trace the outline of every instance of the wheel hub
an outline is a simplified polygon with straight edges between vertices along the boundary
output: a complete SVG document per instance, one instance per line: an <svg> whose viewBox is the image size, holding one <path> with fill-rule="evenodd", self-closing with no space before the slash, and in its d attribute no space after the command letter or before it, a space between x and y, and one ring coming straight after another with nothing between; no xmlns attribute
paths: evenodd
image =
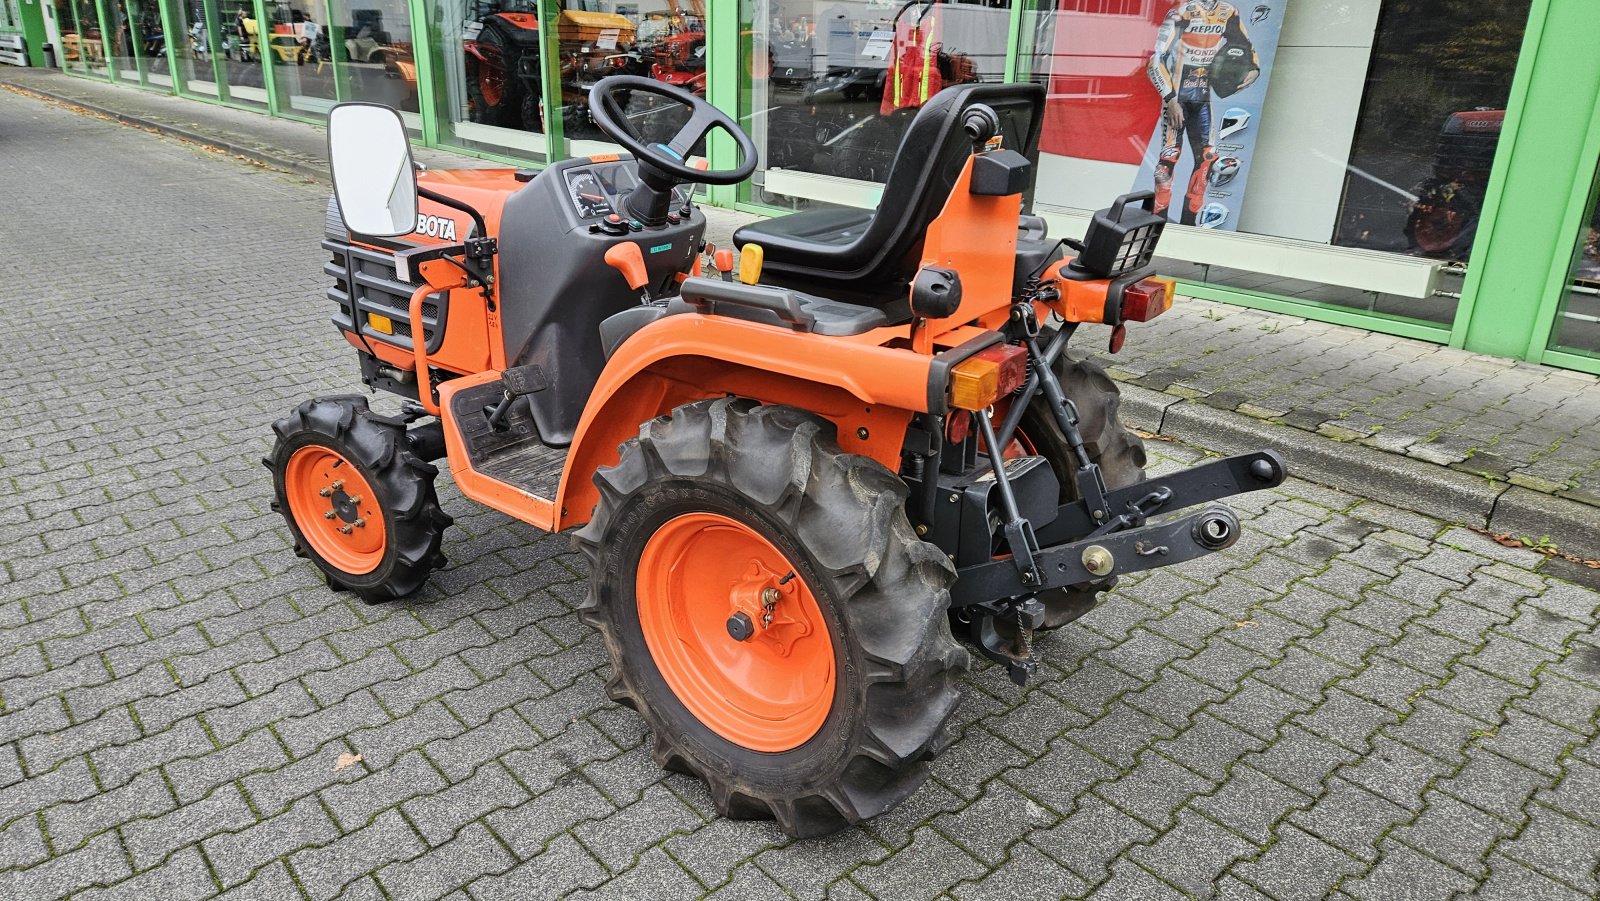
<svg viewBox="0 0 1600 901"><path fill-rule="evenodd" d="M771 752L790 750L806 742L820 729L831 710L836 679L834 646L817 597L785 556L762 533L730 517L709 513L690 513L668 520L648 539L638 564L636 590L640 627L656 667L679 701L700 721L723 738L750 749Z"/></svg>
<svg viewBox="0 0 1600 901"><path fill-rule="evenodd" d="M363 575L376 569L383 559L386 543L386 532L369 483L343 455L331 448L318 445L308 445L297 449L290 457L284 469L284 490L293 519L305 540L320 557L351 575Z"/></svg>

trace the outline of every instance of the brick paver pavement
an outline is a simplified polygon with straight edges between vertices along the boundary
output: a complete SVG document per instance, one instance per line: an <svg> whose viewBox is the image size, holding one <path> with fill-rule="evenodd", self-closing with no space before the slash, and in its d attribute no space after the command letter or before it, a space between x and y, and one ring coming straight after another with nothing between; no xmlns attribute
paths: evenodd
<svg viewBox="0 0 1600 901"><path fill-rule="evenodd" d="M989 665L967 678L956 741L909 803L861 828L816 841L788 841L769 824L718 820L701 785L651 764L638 718L604 699L604 653L575 613L584 565L566 542L465 501L444 482L452 564L411 601L372 608L328 589L290 549L261 465L271 420L302 398L356 386L352 354L328 325L317 244L325 188L0 91L0 181L8 196L0 423L0 897L461 898L911 898L1410 897L1588 898L1600 890L1600 594L1540 573L1541 558L1444 523L1300 482L1240 499L1247 534L1232 551L1134 580L1085 620L1041 641L1043 676L1022 692ZM1161 467L1188 462L1200 451L1154 443Z"/></svg>

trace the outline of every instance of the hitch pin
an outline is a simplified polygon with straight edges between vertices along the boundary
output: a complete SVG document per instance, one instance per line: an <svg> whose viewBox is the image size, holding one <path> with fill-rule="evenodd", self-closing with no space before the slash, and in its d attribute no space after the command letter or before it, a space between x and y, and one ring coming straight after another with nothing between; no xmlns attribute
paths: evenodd
<svg viewBox="0 0 1600 901"><path fill-rule="evenodd" d="M1137 555L1146 557L1150 556L1167 554L1169 550L1168 546L1161 545L1151 546L1147 547L1143 541L1140 541L1135 544L1134 550Z"/></svg>

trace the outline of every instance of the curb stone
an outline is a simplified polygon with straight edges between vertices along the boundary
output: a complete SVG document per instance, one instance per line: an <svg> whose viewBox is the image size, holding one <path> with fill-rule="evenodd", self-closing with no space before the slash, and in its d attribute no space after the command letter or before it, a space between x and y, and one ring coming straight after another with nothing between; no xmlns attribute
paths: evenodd
<svg viewBox="0 0 1600 901"><path fill-rule="evenodd" d="M1535 538L1546 535L1562 549L1587 557L1600 557L1600 508L1398 454L1219 409L1121 381L1123 419L1128 424L1221 453L1238 453L1269 447L1279 450L1289 462L1291 475L1394 506L1410 509L1436 518Z"/></svg>

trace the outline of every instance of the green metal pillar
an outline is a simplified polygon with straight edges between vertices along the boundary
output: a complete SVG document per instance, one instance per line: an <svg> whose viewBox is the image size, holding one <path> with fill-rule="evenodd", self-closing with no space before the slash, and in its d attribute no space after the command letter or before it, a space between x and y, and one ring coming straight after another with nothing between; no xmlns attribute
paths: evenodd
<svg viewBox="0 0 1600 901"><path fill-rule="evenodd" d="M564 127L565 106L562 86L559 31L562 11L562 0L539 0L537 7L540 27L541 95L543 106L543 121L546 143L544 164L548 165L568 157ZM517 73L507 73L507 78L515 78Z"/></svg>
<svg viewBox="0 0 1600 901"><path fill-rule="evenodd" d="M748 104L741 104L740 92L746 80L742 61L749 58L750 48L742 41L739 4L735 2L708 3L705 23L707 44L707 100L721 110L730 111L737 118L739 109L747 109ZM708 165L713 170L736 168L738 149L731 136L719 129L711 132L707 147ZM707 187L707 195L712 205L730 207L738 200L739 185L720 185Z"/></svg>
<svg viewBox="0 0 1600 901"><path fill-rule="evenodd" d="M202 10L205 20L207 39L209 43L207 52L212 68L214 81L217 91L217 99L224 104L232 102L227 78L228 71L226 58L222 50L223 37L220 17L221 13L216 0L203 0Z"/></svg>
<svg viewBox="0 0 1600 901"><path fill-rule="evenodd" d="M438 45L441 35L429 25L426 0L407 0L411 24L413 62L416 67L419 115L422 121L422 140L425 146L433 147L439 144L439 99L444 88L438 81L433 70L433 48Z"/></svg>
<svg viewBox="0 0 1600 901"><path fill-rule="evenodd" d="M44 17L44 4L52 0L21 0L19 7L21 30L26 44L30 67L43 67L45 63L43 44L47 41ZM55 53L59 64L62 54L62 48L56 46Z"/></svg>
<svg viewBox="0 0 1600 901"><path fill-rule="evenodd" d="M327 30L330 56L329 65L332 67L336 102L344 102L351 99L349 59L345 42L349 28L346 23L344 4L336 0L329 0L325 5L327 22L320 25Z"/></svg>
<svg viewBox="0 0 1600 901"><path fill-rule="evenodd" d="M1600 24L1593 0L1534 0L1517 68L1503 130L1450 344L1485 354L1537 360L1541 358L1556 307L1553 300L1566 276L1576 232L1571 229L1570 197L1591 185L1596 166L1588 136L1600 96Z"/></svg>
<svg viewBox="0 0 1600 901"><path fill-rule="evenodd" d="M264 0L253 0L252 6L257 22L256 47L251 50L258 55L262 69L263 87L267 96L267 103L269 115L280 116L288 105L280 100L276 80L276 67L273 62L274 57L270 48L271 20Z"/></svg>

